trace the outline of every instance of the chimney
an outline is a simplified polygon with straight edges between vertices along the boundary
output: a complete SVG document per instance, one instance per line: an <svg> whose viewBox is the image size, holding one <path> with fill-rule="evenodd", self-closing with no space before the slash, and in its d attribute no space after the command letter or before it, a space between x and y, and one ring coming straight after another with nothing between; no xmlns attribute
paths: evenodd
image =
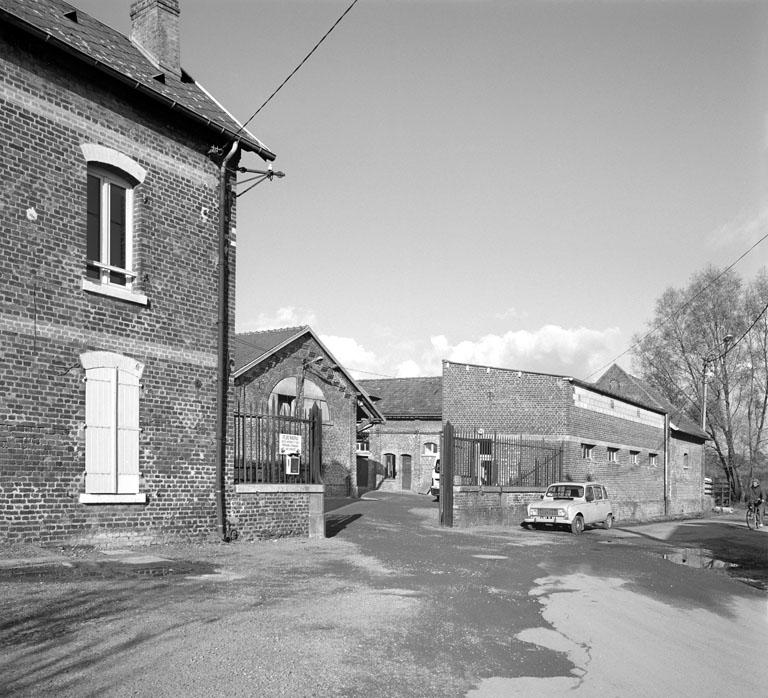
<svg viewBox="0 0 768 698"><path fill-rule="evenodd" d="M130 40L142 49L156 63L165 71L181 77L179 28L179 0L133 0L130 8L131 28Z"/></svg>

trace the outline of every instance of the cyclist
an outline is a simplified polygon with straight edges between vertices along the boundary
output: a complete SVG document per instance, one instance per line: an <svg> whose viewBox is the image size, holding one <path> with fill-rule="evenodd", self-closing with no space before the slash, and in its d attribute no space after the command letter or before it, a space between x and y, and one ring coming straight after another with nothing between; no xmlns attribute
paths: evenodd
<svg viewBox="0 0 768 698"><path fill-rule="evenodd" d="M757 516L756 525L758 528L762 526L764 509L765 496L765 492L758 479L757 478L753 478L751 485L746 492L746 501L747 505L755 505Z"/></svg>

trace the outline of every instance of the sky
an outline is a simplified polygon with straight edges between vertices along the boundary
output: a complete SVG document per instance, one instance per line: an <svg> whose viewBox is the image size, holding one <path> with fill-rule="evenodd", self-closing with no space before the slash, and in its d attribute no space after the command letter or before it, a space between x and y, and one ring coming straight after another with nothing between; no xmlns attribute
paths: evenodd
<svg viewBox="0 0 768 698"><path fill-rule="evenodd" d="M239 332L309 324L355 378L440 375L444 360L595 379L615 360L630 370L632 337L647 330L657 299L669 286L680 287L707 265L728 266L768 230L768 2L691 0L360 0L311 57L247 127L278 156L273 166L287 176L262 183L238 199L236 327ZM247 120L302 60L352 2L346 0L181 0L181 54L183 67L241 121ZM128 35L130 0L71 0L75 6ZM734 268L746 280L768 263L768 241L758 246ZM241 165L263 168L259 158L249 154Z"/></svg>

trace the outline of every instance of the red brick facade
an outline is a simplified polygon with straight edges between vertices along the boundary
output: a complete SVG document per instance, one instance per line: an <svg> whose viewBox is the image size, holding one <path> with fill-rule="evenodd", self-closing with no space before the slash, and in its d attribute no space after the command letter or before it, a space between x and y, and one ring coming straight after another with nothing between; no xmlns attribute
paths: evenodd
<svg viewBox="0 0 768 698"><path fill-rule="evenodd" d="M215 444L217 358L218 166L206 155L211 145L222 145L220 136L180 117L52 46L0 24L0 171L0 242L4 268L0 281L0 345L2 349L0 405L0 539L79 543L109 541L151 542L171 536L200 536L216 531ZM139 402L139 463L141 504L84 504L85 387L81 355L97 349L125 356L143 365ZM146 178L134 190L134 249L135 291L148 299L142 304L83 290L86 265L86 163L82 146L95 143L123 154L146 170ZM230 269L230 327L234 327L234 249Z"/></svg>
<svg viewBox="0 0 768 698"><path fill-rule="evenodd" d="M604 483L617 504L616 518L620 521L698 514L702 511L703 440L688 436L674 429L665 432L665 415L663 411L613 396L588 384L565 377L445 362L443 376L443 420L451 422L457 429L482 428L487 432L540 436L564 442L564 478L573 480L590 479ZM472 520L478 512L466 512L457 514L457 520ZM460 510L462 498L458 497L455 503Z"/></svg>
<svg viewBox="0 0 768 698"><path fill-rule="evenodd" d="M279 349L236 379L237 390L248 404L265 406L274 387L285 378L293 377L310 380L320 388L327 402L330 419L323 424L321 474L326 493L332 496L348 496L356 494L356 439L357 391L344 373L336 369L322 346L315 341L309 333L304 333L296 340ZM258 333L244 335L252 340ZM324 362L312 361L323 356Z"/></svg>

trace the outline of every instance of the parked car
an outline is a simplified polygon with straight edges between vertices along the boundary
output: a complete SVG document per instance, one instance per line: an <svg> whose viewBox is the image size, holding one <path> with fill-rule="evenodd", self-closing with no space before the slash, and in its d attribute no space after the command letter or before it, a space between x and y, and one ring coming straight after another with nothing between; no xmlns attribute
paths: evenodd
<svg viewBox="0 0 768 698"><path fill-rule="evenodd" d="M610 528L614 522L613 506L605 488L602 484L591 482L560 482L549 485L540 502L530 503L527 507L527 516L522 523L524 527L544 525L559 526L568 526L574 534L581 534L587 525L601 524L606 528Z"/></svg>
<svg viewBox="0 0 768 698"><path fill-rule="evenodd" d="M430 490L430 494L438 499L440 495L440 463L439 458L436 462L432 472L432 476Z"/></svg>

